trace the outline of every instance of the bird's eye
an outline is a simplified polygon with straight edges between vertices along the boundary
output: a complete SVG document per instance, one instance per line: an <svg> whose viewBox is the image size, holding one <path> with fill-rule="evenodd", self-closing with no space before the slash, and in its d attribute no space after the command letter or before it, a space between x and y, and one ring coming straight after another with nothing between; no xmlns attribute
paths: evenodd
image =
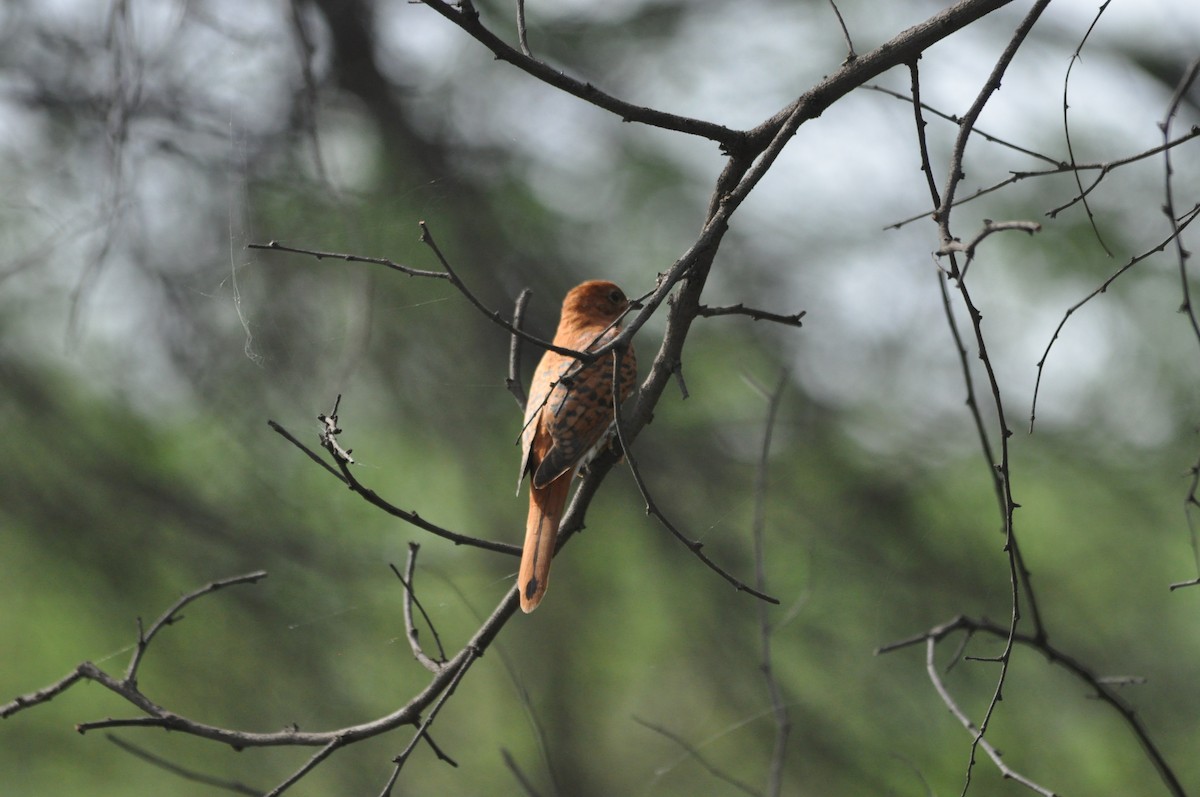
<svg viewBox="0 0 1200 797"><path fill-rule="evenodd" d="M620 304L626 301L626 297L620 289L615 289L609 293L609 300L615 304Z"/></svg>

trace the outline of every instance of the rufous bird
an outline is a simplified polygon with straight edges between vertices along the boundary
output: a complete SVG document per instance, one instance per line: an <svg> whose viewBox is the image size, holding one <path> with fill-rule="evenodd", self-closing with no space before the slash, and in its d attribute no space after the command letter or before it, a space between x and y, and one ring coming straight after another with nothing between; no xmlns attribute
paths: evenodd
<svg viewBox="0 0 1200 797"><path fill-rule="evenodd" d="M517 580L522 611L532 613L544 596L558 532L573 476L603 444L614 418L614 356L606 355L586 364L570 356L547 350L539 363L531 383L524 416L520 481L530 474L530 499L524 546ZM581 352L597 349L614 339L620 332L619 322L631 304L618 286L608 281L587 281L572 289L565 297L553 345ZM620 401L626 400L636 380L636 359L631 347L620 354Z"/></svg>

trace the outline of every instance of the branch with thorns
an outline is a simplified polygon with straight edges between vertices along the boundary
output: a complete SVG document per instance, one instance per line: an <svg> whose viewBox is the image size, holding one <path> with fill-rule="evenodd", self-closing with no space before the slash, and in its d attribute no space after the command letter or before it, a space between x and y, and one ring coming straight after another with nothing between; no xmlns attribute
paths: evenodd
<svg viewBox="0 0 1200 797"><path fill-rule="evenodd" d="M954 250L945 255L950 261L949 277L955 280L958 292L968 311L979 359L983 365L991 391L1000 441L999 462L994 458L988 433L977 403L969 404L996 491L1008 561L1011 604L1008 631L1004 649L997 659L1001 667L991 698L973 735L963 789L964 795L969 788L978 750L982 747L991 757L991 746L984 738L991 719L999 703L1008 674L1014 642L1021 616L1021 595L1023 590L1028 600L1037 637L1044 638L1046 633L1039 614L1028 572L1020 552L1014 526L1014 512L1018 505L1013 497L1010 466L1009 439L1012 433L1007 421L999 382L992 364L982 327L982 316L969 291L964 268L960 271ZM915 60L909 64L913 97L912 101L919 153L934 210L932 215L940 241L940 249L944 250L956 240L949 227L955 192L963 177L962 166L966 146L975 123L989 99L999 87L1000 81L1024 40L1048 4L1048 0L1039 0L1023 18L970 107L959 122L959 131L948 159L945 190L939 193L932 169L920 99L919 69ZM975 395L966 353L943 286L943 301L950 327L958 349L969 396Z"/></svg>
<svg viewBox="0 0 1200 797"><path fill-rule="evenodd" d="M961 615L917 635L876 648L875 655L882 655L920 644L925 643L927 673L939 696L972 737L982 739L982 732L959 707L942 680L935 658L936 647L955 633L963 632L964 636L947 669L961 659L972 661L995 661L995 656L979 657L964 656L967 645L975 635L991 636L1004 641L1006 647L1017 645L1037 651L1051 664L1062 669L1089 687L1093 697L1113 709L1134 735L1172 797L1185 797L1186 793L1180 781L1130 704L1116 691L1120 686L1139 683L1142 678L1123 676L1116 678L1101 676L1074 657L1052 645L1044 636L1012 631L1009 626ZM1040 794L1050 797L1055 793L1011 769L991 745L981 740L980 746L994 762L1004 777L1011 779Z"/></svg>

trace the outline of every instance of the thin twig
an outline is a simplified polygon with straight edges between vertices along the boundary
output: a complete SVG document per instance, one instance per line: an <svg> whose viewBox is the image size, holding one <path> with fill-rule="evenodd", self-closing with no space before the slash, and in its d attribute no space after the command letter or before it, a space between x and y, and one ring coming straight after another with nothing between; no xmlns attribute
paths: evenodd
<svg viewBox="0 0 1200 797"><path fill-rule="evenodd" d="M1010 628L985 619L977 619L960 615L923 633L876 648L876 656L889 653L924 642L927 646L927 663L929 658L928 645L939 643L955 632L961 631L971 634L986 634L1018 644L1038 652L1050 663L1062 668L1093 690L1095 698L1117 712L1138 741L1170 793L1175 797L1186 797L1186 792L1162 753L1155 744L1134 710L1118 693L1115 686L1085 666L1078 660L1050 644L1046 638L1022 632L1012 633Z"/></svg>
<svg viewBox="0 0 1200 797"><path fill-rule="evenodd" d="M836 16L844 38L847 48L847 54L846 58L843 62L844 65L853 61L858 57L856 53L847 27L843 17L835 1L829 0L831 6Z"/></svg>
<svg viewBox="0 0 1200 797"><path fill-rule="evenodd" d="M619 390L614 390L614 425L622 452L645 504L646 513L653 516L695 556L708 567L728 582L738 591L742 591L769 603L779 605L779 600L744 583L718 565L703 552L704 542L690 539L676 528L657 506L646 485L623 431L620 408ZM614 385L619 385L621 351L613 351L614 369L613 373Z"/></svg>
<svg viewBox="0 0 1200 797"><path fill-rule="evenodd" d="M508 372L505 383L507 389L514 397L519 407L523 411L528 400L521 376L521 336L513 334L510 341ZM515 329L522 329L526 309L533 292L529 288L525 288L520 293L515 303L512 324Z"/></svg>
<svg viewBox="0 0 1200 797"><path fill-rule="evenodd" d="M448 259L443 254L434 239L427 223L423 220L418 222L421 232L420 241L429 247L445 270L451 282L469 302L488 318L508 332L540 347L567 356L572 357L586 364L598 359L599 353L587 351L580 351L558 346L528 333L503 318L500 313L487 307L468 287L460 278Z"/></svg>
<svg viewBox="0 0 1200 797"><path fill-rule="evenodd" d="M452 531L426 520L417 513L402 509L392 504L361 483L348 466L354 462L350 455L351 451L341 447L336 438L342 430L337 427L337 415L319 415L322 422L321 443L334 459L340 473L334 472L348 488L381 510L408 523L454 543L515 556L520 556L520 547L507 543L483 539ZM312 456L312 453L276 423L269 422L273 428ZM318 457L313 457L328 469L327 465Z"/></svg>
<svg viewBox="0 0 1200 797"><path fill-rule="evenodd" d="M425 222L420 220L421 235L420 240L428 245L438 258L443 267L443 271L424 270L402 265L387 258L372 257L287 246L272 241L266 244L248 244L247 248L279 251L307 255L319 259L337 259L345 261L381 265L411 277L441 279L450 282L468 301L493 322L512 334L518 335L527 341L545 349L549 349L568 356L581 357L590 362L587 355L557 346L517 329L496 311L488 309L458 276L434 242Z"/></svg>
<svg viewBox="0 0 1200 797"><path fill-rule="evenodd" d="M756 321L761 320L769 321L796 327L802 327L802 319L806 315L806 311L786 315L773 313L753 308L746 307L741 303L731 306L711 307L701 304L697 309L697 314L702 317L711 317L731 315L745 315Z"/></svg>
<svg viewBox="0 0 1200 797"><path fill-rule="evenodd" d="M509 750L505 748L501 748L501 753L506 766L516 779L527 797L540 797L539 793L521 770Z"/></svg>
<svg viewBox="0 0 1200 797"><path fill-rule="evenodd" d="M1041 226L1038 222L1020 220L996 222L986 218L980 230L974 237L965 242L953 241L935 253L940 256L956 252L963 252L969 261L973 259L977 246L985 239L994 233L1014 230L1026 232L1031 235L1041 230ZM964 265L963 272L967 269Z"/></svg>
<svg viewBox="0 0 1200 797"><path fill-rule="evenodd" d="M1071 71L1076 62L1081 59L1081 51L1111 1L1104 0L1073 54L1064 75L1062 107L1064 136L1072 172L1079 192L1079 200L1082 204L1097 241L1103 250L1111 258L1113 254L1103 239L1096 222L1094 214L1086 198L1088 191L1084 191L1078 170L1074 168L1075 158L1069 124L1068 101L1068 94ZM1098 178L1093 187L1100 182Z"/></svg>
<svg viewBox="0 0 1200 797"><path fill-rule="evenodd" d="M403 602L403 612L407 638L414 657L429 671L437 673L443 669L447 660L444 648L429 615L416 597L413 582L416 557L420 547L417 543L409 542L409 552L403 576L394 565L389 565L405 589L405 598ZM435 660L425 653L419 641L419 632L415 625L412 609L415 602L437 645L439 657Z"/></svg>
<svg viewBox="0 0 1200 797"><path fill-rule="evenodd" d="M678 735L663 727L637 717L633 716L633 721L673 742L692 758L712 776L753 797L760 797L760 793L751 786L737 779L712 765L699 751L696 747Z"/></svg>
<svg viewBox="0 0 1200 797"><path fill-rule="evenodd" d="M1178 238L1179 233L1200 217L1200 204L1197 204L1183 215L1174 225L1173 230L1161 241L1151 248L1133 257L1110 275L1095 289L1067 309L1052 334L1040 359L1036 362L1037 373L1030 410L1029 431L1032 432L1035 424L1037 403L1040 397L1040 387L1046 362L1051 351L1072 315L1098 296L1104 293L1122 276L1134 266L1155 254L1165 251L1166 247Z"/></svg>
<svg viewBox="0 0 1200 797"><path fill-rule="evenodd" d="M454 676L430 711L428 716L422 721L413 737L403 751L393 760L396 765L397 772L401 769L421 739L425 737L440 711L454 692L471 665L478 658L479 652L474 648L469 646L464 649L466 653L461 662L457 663Z"/></svg>
<svg viewBox="0 0 1200 797"><path fill-rule="evenodd" d="M87 677L85 673L77 668L65 676L51 684L28 694L18 696L8 703L0 706L0 719L5 719L24 709L47 702L68 689L78 681Z"/></svg>
<svg viewBox="0 0 1200 797"><path fill-rule="evenodd" d="M283 781L265 794L263 797L277 797L294 785L328 758L338 749L348 742L340 735L334 737L306 760L304 764Z"/></svg>
<svg viewBox="0 0 1200 797"><path fill-rule="evenodd" d="M450 2L443 0L422 0L424 4L443 16L492 51L498 60L504 61L531 75L546 84L619 116L624 121L641 123L712 140L728 151L739 146L743 133L703 120L685 117L629 103L601 90L591 83L579 80L512 47L497 36L480 21L479 14L471 4Z"/></svg>
<svg viewBox="0 0 1200 797"><path fill-rule="evenodd" d="M1193 303L1187 266L1190 252L1183 243L1182 227L1176 217L1173 182L1174 171L1168 149L1164 154L1164 203L1162 209L1170 225L1178 267L1182 298L1180 312L1185 314L1195 339L1200 343L1200 323ZM1169 141L1171 125L1186 94L1200 74L1200 58L1196 58L1187 68L1170 100L1166 114L1160 125L1164 142ZM1200 460L1193 465L1191 483L1185 498L1184 507L1189 529L1190 540L1197 569L1200 574L1200 545L1197 541L1195 525L1189 508L1197 504L1197 488L1200 483ZM1183 585L1178 582L1170 586L1173 590ZM1195 581L1200 582L1200 575Z"/></svg>
<svg viewBox="0 0 1200 797"><path fill-rule="evenodd" d="M247 244L247 249L271 250L311 256L319 260L330 259L380 265L412 277L451 280L450 276L446 273L437 271L419 269L403 265L387 258L363 256L354 254L325 251L299 247L288 246L273 240L265 244L251 243Z"/></svg>
<svg viewBox="0 0 1200 797"><path fill-rule="evenodd" d="M778 797L781 793L784 761L791 729L791 723L780 685L775 675L772 659L772 629L767 604L759 603L760 669L765 681L775 727L775 741L768 769L765 793L768 797ZM755 564L755 585L760 590L766 590L765 536L766 520L766 502L770 449L779 408L788 379L787 371L783 369L775 387L768 396L766 422L754 488L754 512L752 532Z"/></svg>
<svg viewBox="0 0 1200 797"><path fill-rule="evenodd" d="M524 0L516 0L518 40L522 54L532 59L533 55L528 44L528 35L527 30Z"/></svg>
<svg viewBox="0 0 1200 797"><path fill-rule="evenodd" d="M1024 147L989 133L975 126L972 133L987 141L1021 154L1047 162L1057 169L1066 169L1070 166L1052 157ZM877 84L868 84L860 88L877 92L904 102L914 102L913 97ZM960 120L957 116L943 112L925 103L920 102L918 97L919 108L942 120L958 124ZM924 218L923 214L922 216L913 217L913 220Z"/></svg>
<svg viewBox="0 0 1200 797"><path fill-rule="evenodd" d="M983 749L1004 778L1013 780L1045 797L1056 797L1053 791L1040 785L1009 767L1000 754L984 737L984 728L975 725L959 706L943 682L936 666L935 655L937 641L931 638L926 641L926 668L929 679L945 705L974 738L972 750L977 746ZM964 786L963 792L964 796L968 788Z"/></svg>
<svg viewBox="0 0 1200 797"><path fill-rule="evenodd" d="M976 430L987 470L991 479L998 506L1003 516L1007 518L1010 514L1007 490L1008 470L998 468L993 446L980 407L966 347L953 311L947 282L951 275L936 271L944 314L954 342L966 391L966 404ZM910 65L914 106L914 116L921 162L934 207L939 206L941 202L930 162L926 138L924 134L925 124L922 112L923 104L919 102L920 92L919 70L916 61ZM1044 634L1040 612L1029 574L1014 540L1010 552L1021 574L1032 619L1038 634ZM1007 452L1007 436L1002 438L1003 450ZM981 358L986 357L986 350L980 349ZM951 264L955 262L951 253ZM994 384L993 391L999 390Z"/></svg>
<svg viewBox="0 0 1200 797"><path fill-rule="evenodd" d="M242 575L214 581L181 597L158 618L144 634L139 628L139 637L123 680L129 686L136 687L138 667L150 643L161 629L183 618L177 615L185 606L199 598L228 587L243 584L254 584L267 577L267 571L260 570Z"/></svg>
<svg viewBox="0 0 1200 797"><path fill-rule="evenodd" d="M126 752L138 758L185 780L199 783L239 794L261 797L263 790L249 787L241 782L218 778L180 766L127 741L113 734L106 734L107 740Z"/></svg>
<svg viewBox="0 0 1200 797"><path fill-rule="evenodd" d="M520 547L512 544L475 537L451 531L426 520L416 512L404 510L383 499L373 490L361 484L351 471L347 462L339 460L338 463L350 489L371 504L391 515L453 543L519 557L521 551Z"/></svg>
<svg viewBox="0 0 1200 797"><path fill-rule="evenodd" d="M1132 155L1107 161L1075 164L1058 164L1048 169L1025 171L1014 171L1005 179L991 185L981 188L966 196L955 199L953 206L957 208L983 196L1024 180L1062 174L1071 171L1080 172L1097 171L1098 175L1085 191L1090 192L1106 177L1120 167L1144 160L1169 149L1173 149L1200 136L1200 124L1165 145L1157 145ZM929 213L921 213L887 224L884 229L897 229L928 217ZM1053 218L1059 213L1079 202L1082 197L1077 193L1073 198L1045 212L1046 216ZM981 133L985 139L1021 150L1020 148ZM1034 157L1047 158L1036 153L1029 153ZM927 105L922 104L923 108L928 109Z"/></svg>
<svg viewBox="0 0 1200 797"><path fill-rule="evenodd" d="M305 445L278 423L273 420L268 419L268 425L275 431L301 450L311 459L339 480L346 484L346 478L332 466L320 455Z"/></svg>
<svg viewBox="0 0 1200 797"><path fill-rule="evenodd" d="M1011 606L1008 632L1003 651L998 658L1000 669L993 692L972 741L962 792L964 796L970 786L977 750L981 747L991 755L991 748L984 737L1001 698L1008 673L1015 636L1021 616L1021 592L1023 587L1034 610L1034 622L1040 639L1046 635L1037 612L1028 572L1020 555L1014 528L1014 514L1017 504L1013 496L1011 479L1009 441L1012 433L1008 424L1000 387L982 330L982 315L973 300L964 275L959 269L954 251L947 254L950 264L950 276L956 280L958 291L968 311L979 359L983 366L992 394L1000 441L1000 460L991 467L992 478L999 480L998 496L1008 558ZM990 97L999 89L1000 82L1017 51L1050 1L1038 0L1022 20L1007 44L984 85L962 119L950 158L945 190L939 198L931 180L931 196L936 206L933 216L937 226L942 250L956 240L950 231L950 215L955 192L963 177L962 165L966 147L972 128ZM914 111L919 132L924 125L917 96L914 91ZM924 164L929 162L923 131L919 134ZM916 84L917 72L915 66L910 69Z"/></svg>
<svg viewBox="0 0 1200 797"><path fill-rule="evenodd" d="M944 248L955 240L950 231L950 217L957 189L964 176L963 163L967 143L975 123L989 99L999 89L1001 80L1017 51L1049 3L1049 0L1037 0L1014 32L984 85L971 106L959 121L959 130L951 154L945 187L940 203L934 213L940 237L940 248Z"/></svg>

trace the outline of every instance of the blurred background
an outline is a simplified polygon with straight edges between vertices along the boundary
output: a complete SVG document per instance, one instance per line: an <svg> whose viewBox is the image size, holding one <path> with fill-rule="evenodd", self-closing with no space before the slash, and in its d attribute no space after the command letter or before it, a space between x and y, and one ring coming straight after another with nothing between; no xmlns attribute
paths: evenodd
<svg viewBox="0 0 1200 797"><path fill-rule="evenodd" d="M374 266L246 249L271 240L437 268L416 227L424 219L456 269L487 304L507 314L522 287L534 289L526 325L549 337L563 293L582 278L605 277L640 295L694 240L723 158L713 144L628 123L544 86L502 62L424 5L380 0L7 1L0 6L0 404L0 694L4 701L51 683L84 659L123 673L138 626L205 581L263 568L269 579L200 600L153 644L139 681L152 700L200 721L251 730L327 730L387 714L427 683L403 639L402 588L388 568L421 542L416 586L446 646L455 651L513 585L516 560L442 542L370 508L266 426L271 418L310 444L335 397L359 478L392 502L460 532L519 543L527 499L514 496L520 414L504 385L508 338L444 282L410 279ZM783 778L785 794L959 794L971 743L928 683L920 646L877 657L874 649L965 613L1006 622L1011 606L1000 518L937 286L936 241L908 103L864 87L805 125L732 223L704 300L807 315L801 330L730 316L697 321L684 354L689 397L670 387L634 451L661 509L733 573L752 580L755 482L771 386L787 373L768 461L764 537L775 672L792 722ZM1023 179L955 210L953 230L966 239L987 219L1041 220L1039 235L998 234L984 244L969 272L1010 423L1017 528L1052 642L1104 675L1145 677L1123 691L1187 788L1199 790L1200 589L1167 590L1199 573L1184 503L1198 456L1198 343L1183 315L1179 263L1171 248L1143 260L1071 317L1046 359L1034 433L1027 433L1037 366L1065 312L1124 265L1167 239L1161 154L1112 169L1081 207L1072 174ZM395 794L526 794L504 752L542 795L727 795L763 790L776 732L760 664L758 606L702 567L649 516L627 470L610 476L535 615L515 617L439 716L433 735L457 769L418 748ZM736 127L753 127L840 66L847 48L829 2L670 0L528 3L533 54L628 101ZM1063 82L1098 4L1052 2L978 122L980 131L1065 162L1064 104L1078 163L1114 162L1157 147L1171 95L1200 43L1200 9L1190 0L1111 3ZM1014 769L1063 794L1155 794L1161 785L1120 718L1040 657L1018 649L989 736ZM73 723L132 712L98 687L84 685L0 723L4 794L218 794L142 761ZM1012 4L929 50L920 61L923 101L949 115L966 111L1029 3ZM311 749L234 751L183 735L121 731L112 734L198 772L268 790L306 761ZM378 794L410 729L340 751L289 794ZM839 0L857 52L867 52L946 5ZM976 136L969 147L960 197L1049 162ZM995 686L995 664L962 662L946 681L977 721ZM1172 150L1176 211L1200 201L1200 143ZM957 127L928 113L930 148L940 184ZM984 760L973 769L971 794L1024 794ZM477 1L485 23L515 42L513 4ZM1194 86L1172 126L1181 135L1200 122ZM635 341L647 365L661 341L659 317ZM892 70L874 84L906 95L908 71ZM976 639L969 653L994 656L999 645ZM995 412L979 382L993 442Z"/></svg>

